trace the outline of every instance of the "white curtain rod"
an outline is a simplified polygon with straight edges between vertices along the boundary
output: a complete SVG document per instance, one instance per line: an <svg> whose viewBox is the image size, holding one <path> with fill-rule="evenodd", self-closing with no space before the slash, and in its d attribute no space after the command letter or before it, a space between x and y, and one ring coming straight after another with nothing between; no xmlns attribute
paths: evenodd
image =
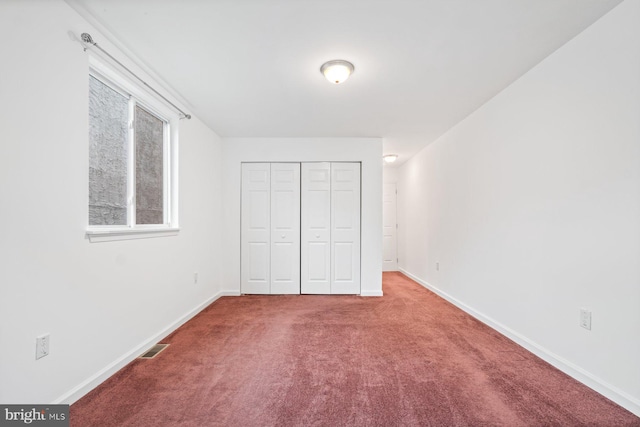
<svg viewBox="0 0 640 427"><path fill-rule="evenodd" d="M86 33L82 33L81 38L83 42L91 45L97 48L114 61L156 94L182 114L181 118L191 119L191 115L186 113L182 110L160 93L148 84L127 67L102 48L95 42L93 40L90 34Z"/></svg>

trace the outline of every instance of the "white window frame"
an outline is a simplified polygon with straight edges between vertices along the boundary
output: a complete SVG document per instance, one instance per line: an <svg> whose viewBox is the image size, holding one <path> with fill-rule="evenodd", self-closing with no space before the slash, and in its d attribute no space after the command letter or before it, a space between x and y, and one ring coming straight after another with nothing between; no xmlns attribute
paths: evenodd
<svg viewBox="0 0 640 427"><path fill-rule="evenodd" d="M129 115L128 138L130 142L134 141L135 131L133 125L135 106L138 105L164 121L163 162L163 224L154 225L146 224L136 224L135 169L135 143L128 144L127 186L127 225L87 225L86 234L90 242L97 242L169 236L177 235L179 231L178 214L178 132L180 116L176 112L149 91L117 71L93 55L89 55L89 71L88 75L92 76L129 99Z"/></svg>

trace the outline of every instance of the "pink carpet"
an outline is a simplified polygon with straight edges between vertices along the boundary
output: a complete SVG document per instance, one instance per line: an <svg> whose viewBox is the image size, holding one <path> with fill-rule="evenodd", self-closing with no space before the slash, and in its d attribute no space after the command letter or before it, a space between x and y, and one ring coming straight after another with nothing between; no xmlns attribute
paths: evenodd
<svg viewBox="0 0 640 427"><path fill-rule="evenodd" d="M71 407L71 426L551 426L640 426L640 419L556 369L399 273L385 273L383 298L366 298L354 296L250 296L221 298L163 341L172 345L154 359L134 361Z"/></svg>

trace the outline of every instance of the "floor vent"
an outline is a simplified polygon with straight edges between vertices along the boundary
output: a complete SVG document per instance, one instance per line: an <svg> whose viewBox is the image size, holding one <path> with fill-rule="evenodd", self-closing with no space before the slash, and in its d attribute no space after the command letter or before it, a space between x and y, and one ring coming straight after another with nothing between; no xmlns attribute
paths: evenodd
<svg viewBox="0 0 640 427"><path fill-rule="evenodd" d="M168 344L156 344L149 350L139 357L139 358L144 359L150 359L155 357L167 347L170 345Z"/></svg>

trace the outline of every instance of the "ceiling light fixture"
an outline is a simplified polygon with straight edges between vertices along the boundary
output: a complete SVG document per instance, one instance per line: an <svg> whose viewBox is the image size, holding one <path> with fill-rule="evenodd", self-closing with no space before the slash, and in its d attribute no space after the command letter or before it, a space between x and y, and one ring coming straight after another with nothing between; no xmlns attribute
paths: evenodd
<svg viewBox="0 0 640 427"><path fill-rule="evenodd" d="M332 60L325 63L321 66L320 70L325 77L328 81L335 84L339 84L345 81L354 71L354 66L350 62L343 60Z"/></svg>
<svg viewBox="0 0 640 427"><path fill-rule="evenodd" d="M396 161L398 157L398 155L396 154L390 154L383 156L383 158L386 163L392 163Z"/></svg>

